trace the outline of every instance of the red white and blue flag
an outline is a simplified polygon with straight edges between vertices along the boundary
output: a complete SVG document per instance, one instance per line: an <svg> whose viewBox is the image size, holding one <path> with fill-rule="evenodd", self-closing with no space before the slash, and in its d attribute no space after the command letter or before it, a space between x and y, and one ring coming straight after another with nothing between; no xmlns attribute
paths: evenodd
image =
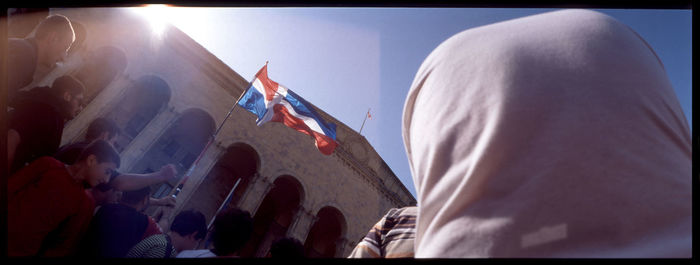
<svg viewBox="0 0 700 265"><path fill-rule="evenodd" d="M267 73L267 64L258 71L251 86L238 102L239 105L257 116L257 125L260 126L269 121L276 122L280 122L291 128L306 134L314 138L316 145L320 152L326 155L331 155L337 145L336 138L336 124L325 122L316 112L308 102L287 88L268 78Z"/></svg>

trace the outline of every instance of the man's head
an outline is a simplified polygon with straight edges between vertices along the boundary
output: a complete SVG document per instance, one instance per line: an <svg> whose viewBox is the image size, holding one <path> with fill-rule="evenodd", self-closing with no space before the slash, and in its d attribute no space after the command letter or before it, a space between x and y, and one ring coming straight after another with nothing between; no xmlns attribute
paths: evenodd
<svg viewBox="0 0 700 265"><path fill-rule="evenodd" d="M226 256L234 254L237 251L248 241L252 233L253 226L251 217L249 212L241 210L237 208L230 208L217 215L213 225L214 226L211 237L214 248L212 252L219 256Z"/></svg>
<svg viewBox="0 0 700 265"><path fill-rule="evenodd" d="M94 187L101 183L108 183L113 171L120 166L120 156L109 143L100 140L92 143L84 150L81 153L78 157L76 164L78 164L86 170L85 182L86 182L92 187Z"/></svg>
<svg viewBox="0 0 700 265"><path fill-rule="evenodd" d="M55 79L51 87L51 90L54 95L55 96L65 101L64 108L64 114L67 119L71 119L75 117L82 109L85 87L80 81L68 75L64 75Z"/></svg>
<svg viewBox="0 0 700 265"><path fill-rule="evenodd" d="M194 210L187 210L179 213L174 219L170 227L170 236L172 240L173 247L179 252L186 250L194 249L202 238L203 239L206 234L206 221L204 216L201 212Z"/></svg>
<svg viewBox="0 0 700 265"><path fill-rule="evenodd" d="M63 60L67 54L67 51L75 40L75 34L70 20L66 16L55 14L57 15L51 15L44 19L37 27L35 31L34 37L37 43L37 63L44 66L51 68L58 62Z"/></svg>
<svg viewBox="0 0 700 265"><path fill-rule="evenodd" d="M91 122L88 128L85 136L85 140L89 141L93 141L97 139L105 140L111 144L114 144L116 137L120 132L119 128L115 122L109 119L105 118L97 118Z"/></svg>
<svg viewBox="0 0 700 265"><path fill-rule="evenodd" d="M130 206L134 208L140 212L146 209L149 205L149 201L151 190L150 186L147 186L141 189L130 191L123 191L120 201L123 204Z"/></svg>

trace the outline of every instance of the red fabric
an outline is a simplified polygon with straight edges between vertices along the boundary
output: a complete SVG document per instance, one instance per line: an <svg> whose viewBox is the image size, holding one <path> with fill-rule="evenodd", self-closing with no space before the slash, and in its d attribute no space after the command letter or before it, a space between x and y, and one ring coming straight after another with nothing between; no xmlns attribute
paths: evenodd
<svg viewBox="0 0 700 265"><path fill-rule="evenodd" d="M331 155L337 145L335 141L329 137L313 130L303 121L290 113L285 106L278 104L273 107L274 114L270 121L273 122L278 122L282 123L291 128L308 135L314 137L316 145L320 152L326 155Z"/></svg>
<svg viewBox="0 0 700 265"><path fill-rule="evenodd" d="M74 180L68 172L63 163L50 157L42 157L8 178L8 256L66 256L74 253L77 244L86 230L94 209L94 201L86 195L82 183ZM45 250L40 253L41 249Z"/></svg>
<svg viewBox="0 0 700 265"><path fill-rule="evenodd" d="M263 68L262 67L256 75L256 76L260 81L266 88L270 88L272 90L265 89L265 96L268 101L271 101L274 97L276 91L277 91L278 87L278 83L272 80L267 77L267 63Z"/></svg>
<svg viewBox="0 0 700 265"><path fill-rule="evenodd" d="M142 240L153 235L160 234L164 233L162 231L162 230L158 224L149 216L148 217L148 224L144 233L144 234L141 239Z"/></svg>

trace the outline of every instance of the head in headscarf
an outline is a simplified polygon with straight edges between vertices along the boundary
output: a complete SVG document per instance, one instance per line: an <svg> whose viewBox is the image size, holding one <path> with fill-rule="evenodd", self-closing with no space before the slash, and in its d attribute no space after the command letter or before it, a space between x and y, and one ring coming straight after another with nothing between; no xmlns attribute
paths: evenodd
<svg viewBox="0 0 700 265"><path fill-rule="evenodd" d="M419 69L406 100L403 117L403 137L417 193L419 207L415 248L418 257L690 257L692 248L691 141L688 124L661 62L649 45L629 27L606 15L586 10L564 10L526 17L466 30L445 41L430 54Z"/></svg>

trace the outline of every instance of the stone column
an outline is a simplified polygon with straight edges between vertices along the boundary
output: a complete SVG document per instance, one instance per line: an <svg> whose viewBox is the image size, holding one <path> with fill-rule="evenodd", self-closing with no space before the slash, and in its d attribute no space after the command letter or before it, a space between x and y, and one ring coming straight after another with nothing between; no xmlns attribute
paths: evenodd
<svg viewBox="0 0 700 265"><path fill-rule="evenodd" d="M304 244L306 240L312 226L318 221L318 217L312 213L305 207L301 206L299 210L295 219L293 227L288 230L287 235L299 239Z"/></svg>
<svg viewBox="0 0 700 265"><path fill-rule="evenodd" d="M145 154L156 142L165 131L169 129L170 125L174 122L179 113L175 112L172 107L166 107L164 110L159 112L136 137L131 142L122 153L121 158L121 169L128 169L122 171L131 172L131 170Z"/></svg>
<svg viewBox="0 0 700 265"><path fill-rule="evenodd" d="M245 191L239 204L239 208L249 211L252 217L254 216L257 210L265 196L273 186L271 182L268 177L256 173L248 186L247 190Z"/></svg>
<svg viewBox="0 0 700 265"><path fill-rule="evenodd" d="M294 215L285 235L287 237L294 237L293 233L296 229L298 223L302 216L304 211L303 207L300 205L296 207Z"/></svg>
<svg viewBox="0 0 700 265"><path fill-rule="evenodd" d="M176 206L173 212L173 217L181 211L183 206L186 205L189 200L198 188L225 150L218 146L212 145L206 150L199 163L186 182L177 198Z"/></svg>

